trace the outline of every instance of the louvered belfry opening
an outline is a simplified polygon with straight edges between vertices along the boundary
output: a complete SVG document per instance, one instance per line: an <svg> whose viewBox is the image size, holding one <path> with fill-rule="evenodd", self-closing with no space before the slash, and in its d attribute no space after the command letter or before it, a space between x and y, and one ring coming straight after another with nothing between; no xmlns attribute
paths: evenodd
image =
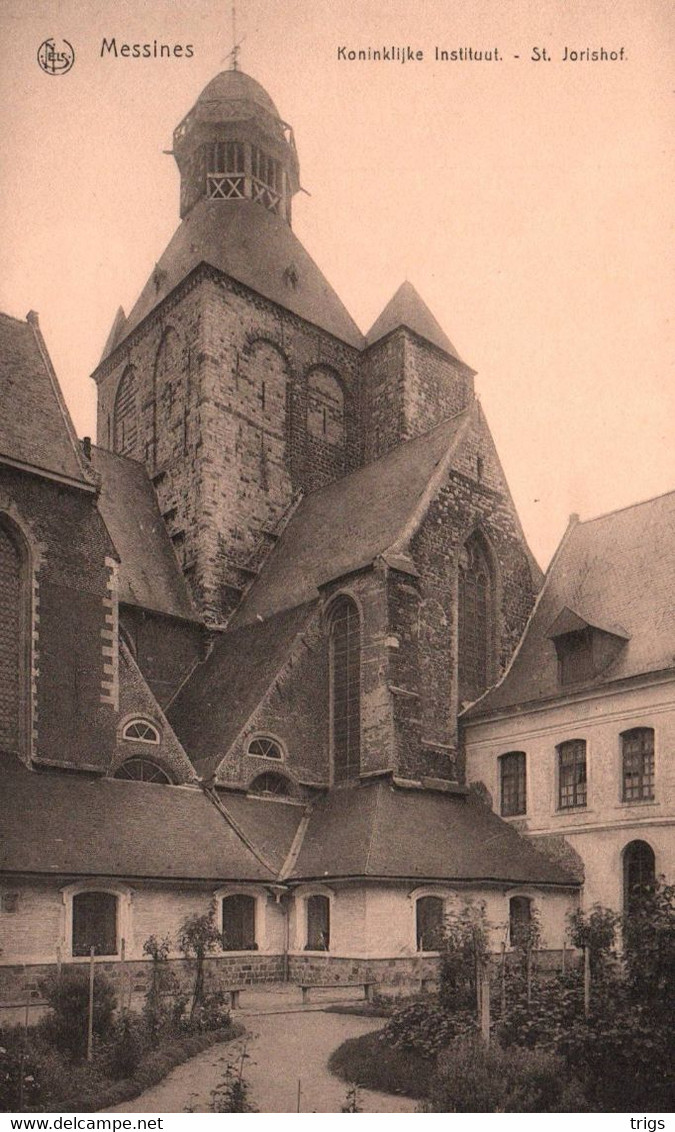
<svg viewBox="0 0 675 1132"><path fill-rule="evenodd" d="M23 600L23 557L18 543L4 522L0 522L0 601L3 613L0 623L0 749L19 754L22 737L21 716L22 704L22 676L25 667L22 656L23 646L22 618Z"/></svg>
<svg viewBox="0 0 675 1132"><path fill-rule="evenodd" d="M358 609L354 601L346 596L340 596L332 606L330 635L331 645L331 708L333 764L334 780L338 782L358 777L360 770L360 619Z"/></svg>

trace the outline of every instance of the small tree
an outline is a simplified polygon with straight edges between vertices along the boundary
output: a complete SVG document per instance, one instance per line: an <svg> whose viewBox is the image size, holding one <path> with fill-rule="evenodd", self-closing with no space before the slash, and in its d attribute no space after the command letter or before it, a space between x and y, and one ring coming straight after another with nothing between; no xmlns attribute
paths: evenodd
<svg viewBox="0 0 675 1132"><path fill-rule="evenodd" d="M488 960L488 937L484 903L475 904L466 902L461 910L446 915L440 947L441 956L439 1000L441 1004L454 1010L470 1008L476 1000L477 986L482 971Z"/></svg>
<svg viewBox="0 0 675 1132"><path fill-rule="evenodd" d="M629 992L633 998L669 1011L675 998L675 885L667 885L663 876L650 885L645 886L632 903L630 911L623 919L624 958Z"/></svg>
<svg viewBox="0 0 675 1132"><path fill-rule="evenodd" d="M162 1029L174 1012L165 1005L166 996L175 994L178 988L177 979L169 968L168 959L171 948L171 939L167 936L160 939L153 935L143 943L143 953L152 960L151 977L145 1001L144 1012L151 1040L156 1044Z"/></svg>
<svg viewBox="0 0 675 1132"><path fill-rule="evenodd" d="M222 937L216 924L215 911L215 902L212 902L207 913L200 915L193 915L185 919L179 930L177 938L178 948L194 969L195 973L190 1014L190 1021L192 1021L196 1011L203 1006L205 997L204 980L204 969L206 957L222 945Z"/></svg>
<svg viewBox="0 0 675 1132"><path fill-rule="evenodd" d="M66 968L58 974L52 974L40 983L40 987L51 1009L43 1024L46 1035L54 1045L66 1051L76 1059L84 1057L87 1050L87 1040L89 1001L89 972L80 968ZM93 991L93 1033L96 1038L104 1038L110 1029L116 1004L115 992L111 983L103 973L95 971Z"/></svg>
<svg viewBox="0 0 675 1132"><path fill-rule="evenodd" d="M612 910L595 903L588 914L579 909L568 916L568 924L571 941L575 947L580 949L589 948L591 975L594 981L606 982L610 978L616 975L617 968L616 939L617 930L622 918Z"/></svg>

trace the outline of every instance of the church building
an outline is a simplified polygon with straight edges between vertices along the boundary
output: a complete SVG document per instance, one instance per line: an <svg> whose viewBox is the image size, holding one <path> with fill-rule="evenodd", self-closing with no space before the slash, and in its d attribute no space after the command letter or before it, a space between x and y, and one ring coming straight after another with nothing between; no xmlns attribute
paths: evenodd
<svg viewBox="0 0 675 1132"><path fill-rule="evenodd" d="M473 759L467 775L458 732L458 714L504 675L531 615L543 577L526 543L474 385L474 375L413 287L404 282L365 337L292 230L292 205L301 177L293 133L258 82L236 69L215 76L174 132L173 151L180 173L180 224L129 314L119 309L94 378L98 394L98 443L77 440L34 313L22 321L0 315L0 725L3 810L0 891L0 1001L39 996L38 979L53 964L96 961L143 984L145 939L175 934L185 917L214 907L223 941L211 971L225 986L261 980L376 980L383 988L414 985L435 971L434 936L446 913L470 899L485 906L495 948L509 941L510 926L537 911L546 950L560 949L582 879L578 854L556 844L537 847L471 783L491 776Z"/></svg>

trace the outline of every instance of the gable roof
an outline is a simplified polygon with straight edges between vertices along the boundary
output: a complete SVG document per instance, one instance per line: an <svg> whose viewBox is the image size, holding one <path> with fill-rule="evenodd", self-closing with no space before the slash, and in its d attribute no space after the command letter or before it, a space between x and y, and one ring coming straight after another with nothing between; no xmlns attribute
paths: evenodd
<svg viewBox="0 0 675 1132"><path fill-rule="evenodd" d="M265 621L256 621L241 628L225 632L217 638L208 656L192 673L166 711L167 717L199 773L205 776L213 774L251 715L286 662L294 642L314 614L315 604L309 603L283 612Z"/></svg>
<svg viewBox="0 0 675 1132"><path fill-rule="evenodd" d="M177 787L139 782L30 771L15 759L5 755L0 759L0 800L3 836L0 845L0 868L8 872L58 875L182 879L206 881L232 880L268 882L276 877L247 846L199 787Z"/></svg>
<svg viewBox="0 0 675 1132"><path fill-rule="evenodd" d="M121 560L119 576L119 601L183 618L198 620L184 577L177 562L170 539L160 513L152 485L143 464L92 445L91 462L101 478L99 509Z"/></svg>
<svg viewBox="0 0 675 1132"><path fill-rule="evenodd" d="M569 886L577 883L568 871L538 851L511 826L471 796L419 789L400 789L389 781L379 780L357 787L333 791L314 805L298 856L287 880L301 880L357 877L374 878L463 881L490 881L510 884L531 883Z"/></svg>
<svg viewBox="0 0 675 1132"><path fill-rule="evenodd" d="M397 555L402 554L401 541L424 502L435 479L447 466L476 410L475 404L459 414L444 421L428 433L401 444L377 460L302 499L231 622L238 625L317 598L318 587L331 580L371 564L377 556L396 546Z"/></svg>
<svg viewBox="0 0 675 1132"><path fill-rule="evenodd" d="M37 323L37 317L32 311L24 322L0 312L0 456L36 471L67 479L90 490L94 487L93 477L88 473L73 426Z"/></svg>
<svg viewBox="0 0 675 1132"><path fill-rule="evenodd" d="M363 347L363 336L339 298L286 222L253 201L218 201L200 200L183 220L156 266L151 276L123 326L117 324L114 342L116 346L172 291L201 263L206 263L265 297L358 349Z"/></svg>
<svg viewBox="0 0 675 1132"><path fill-rule="evenodd" d="M456 359L461 361L459 354L426 304L411 283L406 280L399 288L376 320L366 336L366 345L370 346L400 327L405 327L433 344Z"/></svg>
<svg viewBox="0 0 675 1132"><path fill-rule="evenodd" d="M553 560L525 635L504 678L462 715L467 721L498 711L567 694L570 690L559 686L557 657L551 631L567 607L586 624L621 637L625 642L610 665L583 685L591 688L627 678L675 668L675 491L645 502L570 527ZM570 619L565 615L563 625Z"/></svg>

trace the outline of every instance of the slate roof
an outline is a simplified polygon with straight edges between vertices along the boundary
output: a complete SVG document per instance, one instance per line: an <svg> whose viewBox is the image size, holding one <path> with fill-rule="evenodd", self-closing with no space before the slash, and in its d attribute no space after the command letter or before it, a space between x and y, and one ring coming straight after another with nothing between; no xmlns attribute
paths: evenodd
<svg viewBox="0 0 675 1132"><path fill-rule="evenodd" d="M25 322L0 313L0 455L39 470L77 481L91 488L94 482L87 474L79 449L79 444L37 323L37 316L31 314Z"/></svg>
<svg viewBox="0 0 675 1132"><path fill-rule="evenodd" d="M285 221L253 201L220 201L200 200L182 221L129 315L123 328L118 325L115 340L118 344L180 283L201 263L206 263L309 322L320 327L339 339L359 349L363 347L363 336L337 295ZM293 270L296 283L292 285L287 272Z"/></svg>
<svg viewBox="0 0 675 1132"><path fill-rule="evenodd" d="M122 780L30 771L10 756L2 755L0 762L0 797L2 838L0 842L0 868L7 872L61 875L206 880L271 881L275 875L250 850L199 788L170 786Z"/></svg>
<svg viewBox="0 0 675 1132"><path fill-rule="evenodd" d="M559 686L556 650L550 635L557 625L575 624L568 614L560 618L567 607L581 622L613 633L625 641L612 664L582 686L596 687L620 680L669 669L675 671L675 491L656 498L570 527L552 562L529 625L511 665L502 681L463 714L467 721L495 712L567 694L571 688Z"/></svg>
<svg viewBox="0 0 675 1132"><path fill-rule="evenodd" d="M296 509L232 621L238 625L317 598L317 586L367 565L398 542L423 501L435 474L453 454L475 410L474 406L444 421L428 433L399 445L386 455L304 498Z"/></svg>
<svg viewBox="0 0 675 1132"><path fill-rule="evenodd" d="M198 621L198 615L193 606L185 580L177 562L170 539L160 513L153 487L143 465L133 460L92 446L92 464L101 477L101 488L98 502L100 512L121 560L119 582L120 601L179 617Z"/></svg>
<svg viewBox="0 0 675 1132"><path fill-rule="evenodd" d="M400 327L405 327L429 341L456 359L461 361L459 354L426 304L410 282L405 281L399 288L379 316L366 336L366 344L370 346Z"/></svg>
<svg viewBox="0 0 675 1132"><path fill-rule="evenodd" d="M314 612L314 602L285 611L263 622L256 621L244 627L223 633L216 641L209 655L194 671L167 710L167 717L199 773L206 776L215 772L219 764L287 660L295 639L304 629Z"/></svg>
<svg viewBox="0 0 675 1132"><path fill-rule="evenodd" d="M231 792L217 791L220 803L247 840L254 844L268 864L280 875L287 859L305 812L305 806L297 803L262 798Z"/></svg>
<svg viewBox="0 0 675 1132"><path fill-rule="evenodd" d="M287 880L365 878L500 882L510 884L532 883L569 886L578 883L562 866L537 851L529 841L472 796L417 789L400 789L389 781L379 780L355 788L335 790L314 805L298 857Z"/></svg>
<svg viewBox="0 0 675 1132"><path fill-rule="evenodd" d="M254 102L272 116L279 118L279 114L273 101L267 92L261 84L243 71L229 69L219 73L211 79L202 91L197 101L201 103L222 102L226 104L242 100Z"/></svg>

